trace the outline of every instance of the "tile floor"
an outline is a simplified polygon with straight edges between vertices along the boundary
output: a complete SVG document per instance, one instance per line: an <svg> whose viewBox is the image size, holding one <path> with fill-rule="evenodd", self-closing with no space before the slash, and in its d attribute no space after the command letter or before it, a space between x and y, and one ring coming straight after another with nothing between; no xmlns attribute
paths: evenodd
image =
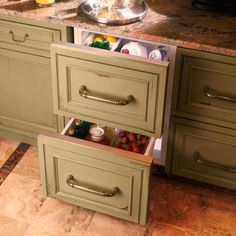
<svg viewBox="0 0 236 236"><path fill-rule="evenodd" d="M144 226L128 222L112 217L68 204L52 199L43 197L40 188L39 165L37 147L30 147L23 157L11 173L7 177L0 187L0 236L100 236L194 236L236 236L236 193L228 193L173 180L166 179L155 176L153 176L150 204L150 215L148 224ZM20 143L14 141L0 138L0 167L11 154Z"/></svg>

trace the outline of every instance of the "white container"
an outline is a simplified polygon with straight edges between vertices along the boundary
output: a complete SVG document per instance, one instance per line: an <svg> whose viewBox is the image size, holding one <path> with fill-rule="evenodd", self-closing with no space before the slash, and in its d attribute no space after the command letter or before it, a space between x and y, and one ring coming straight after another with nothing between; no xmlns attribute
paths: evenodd
<svg viewBox="0 0 236 236"><path fill-rule="evenodd" d="M138 42L133 40L131 41L130 42L126 44L122 47L120 52L126 54L136 55L137 56L148 57L147 48Z"/></svg>

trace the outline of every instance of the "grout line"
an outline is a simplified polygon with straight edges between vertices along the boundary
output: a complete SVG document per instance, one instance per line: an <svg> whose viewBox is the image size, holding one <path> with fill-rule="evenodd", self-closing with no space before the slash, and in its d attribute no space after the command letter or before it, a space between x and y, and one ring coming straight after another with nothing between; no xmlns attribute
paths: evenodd
<svg viewBox="0 0 236 236"><path fill-rule="evenodd" d="M93 214L85 230L85 233L87 231L93 219L96 212L93 212Z"/></svg>
<svg viewBox="0 0 236 236"><path fill-rule="evenodd" d="M7 177L15 167L24 155L28 149L29 149L30 145L25 143L20 143L15 150L10 156L0 169L0 185L2 184Z"/></svg>

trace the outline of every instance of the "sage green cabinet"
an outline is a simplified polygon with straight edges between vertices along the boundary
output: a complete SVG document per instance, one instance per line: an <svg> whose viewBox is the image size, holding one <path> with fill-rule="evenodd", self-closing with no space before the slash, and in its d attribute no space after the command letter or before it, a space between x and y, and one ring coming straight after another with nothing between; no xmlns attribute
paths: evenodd
<svg viewBox="0 0 236 236"><path fill-rule="evenodd" d="M236 57L232 57L184 49L178 49L178 56L174 90L174 94L172 114L183 117L187 117L191 119L207 122L230 127L236 129Z"/></svg>
<svg viewBox="0 0 236 236"><path fill-rule="evenodd" d="M11 21L11 19L18 20L18 19L9 17L9 21L5 19L0 21L0 68L1 72L0 81L0 135L20 140L29 143L36 144L37 140L37 135L43 130L58 130L63 124L63 118L53 114L52 87L51 76L50 53L50 43L68 39L66 27L52 29L50 25L31 25L24 23L20 20L16 22Z"/></svg>
<svg viewBox="0 0 236 236"><path fill-rule="evenodd" d="M236 58L232 57L185 49L178 49L173 94L171 120L170 131L168 137L168 149L166 167L166 172L176 175L236 190Z"/></svg>
<svg viewBox="0 0 236 236"><path fill-rule="evenodd" d="M18 133L24 133L29 136L32 137L36 136L41 130L45 129L56 130L56 116L53 115L52 90L50 71L50 61L48 58L44 58L33 55L26 54L3 49L0 49L0 66L1 70L0 85L0 128L8 133L13 129Z"/></svg>
<svg viewBox="0 0 236 236"><path fill-rule="evenodd" d="M236 189L236 130L229 129L192 121L184 119L174 118L172 124L174 133L173 152L172 172L173 174L209 183L226 188Z"/></svg>

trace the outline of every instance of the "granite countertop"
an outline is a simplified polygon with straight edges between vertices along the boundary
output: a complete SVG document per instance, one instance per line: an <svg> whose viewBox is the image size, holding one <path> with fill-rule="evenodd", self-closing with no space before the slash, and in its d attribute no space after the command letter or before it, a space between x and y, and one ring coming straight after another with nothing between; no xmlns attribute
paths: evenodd
<svg viewBox="0 0 236 236"><path fill-rule="evenodd" d="M0 14L11 15L31 19L38 21L48 22L56 24L61 24L104 33L109 33L133 38L137 38L152 41L193 49L228 55L236 57L236 16L219 13L211 12L204 10L197 10L192 8L191 0L147 0L149 7L148 13L142 21L123 26L108 26L97 23L88 19L79 11L77 16L76 13L78 5L82 2L79 0L60 0L50 7L40 7L35 4L33 0L0 0ZM61 16L65 14L71 14L67 19L52 19L51 16Z"/></svg>

